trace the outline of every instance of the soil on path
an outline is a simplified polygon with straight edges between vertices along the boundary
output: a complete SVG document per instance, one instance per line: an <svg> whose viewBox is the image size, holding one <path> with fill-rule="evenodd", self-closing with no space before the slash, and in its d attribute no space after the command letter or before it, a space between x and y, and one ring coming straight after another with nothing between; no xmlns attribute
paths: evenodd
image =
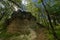
<svg viewBox="0 0 60 40"><path fill-rule="evenodd" d="M25 34L29 33L29 27L33 25L37 25L36 24L34 21L30 20L29 21L25 19L26 20L16 19L14 20L9 24L11 25L8 25L7 30L7 32L12 34L17 33ZM33 31L36 33L37 37L33 40L48 40L48 34L47 29L42 27L42 28L33 29ZM33 35L32 34L32 36L33 36Z"/></svg>

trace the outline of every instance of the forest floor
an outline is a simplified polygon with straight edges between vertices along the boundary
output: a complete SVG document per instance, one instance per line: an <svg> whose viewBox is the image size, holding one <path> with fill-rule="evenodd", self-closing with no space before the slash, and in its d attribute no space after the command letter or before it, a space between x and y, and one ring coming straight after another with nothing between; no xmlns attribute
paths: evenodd
<svg viewBox="0 0 60 40"><path fill-rule="evenodd" d="M36 33L39 33L37 35L37 39L35 40L49 40L48 36L48 32L47 29L43 28L40 28L36 30Z"/></svg>
<svg viewBox="0 0 60 40"><path fill-rule="evenodd" d="M12 34L13 34L13 36L12 36L8 38L8 37L5 39L2 40L49 40L48 35L48 30L46 28L42 27L37 27L35 22L30 20L29 21L27 20L16 19L14 20L8 25L7 29L7 33ZM31 26L31 27L30 28L30 26ZM35 26L35 27L34 28L34 26ZM16 34L17 34L18 35L16 35ZM15 34L15 35L14 35L14 34Z"/></svg>

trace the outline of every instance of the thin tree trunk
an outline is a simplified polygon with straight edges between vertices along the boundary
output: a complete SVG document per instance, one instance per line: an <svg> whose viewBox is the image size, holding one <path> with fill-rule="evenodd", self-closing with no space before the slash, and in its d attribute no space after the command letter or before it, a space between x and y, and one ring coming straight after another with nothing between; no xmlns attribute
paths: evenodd
<svg viewBox="0 0 60 40"><path fill-rule="evenodd" d="M55 40L59 40L57 36L54 28L52 24L51 19L49 13L46 8L45 4L44 4L43 0L41 0L42 4L44 7L47 14L48 19L51 27L52 29L53 35Z"/></svg>
<svg viewBox="0 0 60 40"><path fill-rule="evenodd" d="M54 25L57 25L55 17L53 17L53 21Z"/></svg>

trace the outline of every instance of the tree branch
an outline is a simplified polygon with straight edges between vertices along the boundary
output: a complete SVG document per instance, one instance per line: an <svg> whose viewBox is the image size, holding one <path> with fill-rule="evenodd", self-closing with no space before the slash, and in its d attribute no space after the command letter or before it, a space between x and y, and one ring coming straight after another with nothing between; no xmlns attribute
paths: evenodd
<svg viewBox="0 0 60 40"><path fill-rule="evenodd" d="M15 2L11 0L7 0L11 2L20 8L21 8L20 5L19 5Z"/></svg>

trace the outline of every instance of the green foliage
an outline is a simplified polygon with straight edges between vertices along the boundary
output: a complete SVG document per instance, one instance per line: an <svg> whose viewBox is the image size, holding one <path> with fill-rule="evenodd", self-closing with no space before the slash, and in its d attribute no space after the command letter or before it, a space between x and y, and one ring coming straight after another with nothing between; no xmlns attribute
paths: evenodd
<svg viewBox="0 0 60 40"><path fill-rule="evenodd" d="M11 18L11 16L13 12L15 9L13 8L16 6L19 8L18 6L13 3L14 3L7 0L7 1L1 1L0 4L2 4L1 6L3 5L3 7L0 7L0 19L2 17L2 19L0 20L0 32L1 32L0 37L8 38L9 36L12 36L10 34L5 33L6 32L6 25L5 22L7 19ZM32 15L36 17L37 21L38 22L44 25L45 26L48 27L49 26L49 23L47 18L47 15L46 12L45 12L44 7L42 5L40 5L41 4L41 0L38 0L37 5L35 5L36 3L33 3L32 0L26 0L27 1L27 4L23 6L26 8L27 11L31 12ZM51 18L54 21L53 19L56 18L55 20L57 20L58 25L59 24L59 20L60 20L59 16L60 17L60 1L59 0L55 0L55 2L53 3L53 5L51 4L50 0L49 2L47 2L47 4L45 5L48 11ZM18 4L20 7L23 7L21 3L22 3L22 0L11 0ZM57 29L57 35L58 35L58 37L60 37L59 35L60 35L60 32L59 32L60 30ZM33 27L33 28L37 28L38 29L39 27ZM51 37L52 35L50 36L49 34L51 40L53 40L53 39L51 39ZM3 12L5 13L2 15ZM36 6L38 5L39 7ZM52 22L53 25L54 25ZM54 16L52 17L52 16ZM53 17L55 17L53 18ZM39 4L39 5L38 4ZM51 6L52 5L52 6ZM43 10L43 11L42 10ZM59 26L60 27L60 26ZM27 38L27 37L26 37ZM24 40L24 39L23 40Z"/></svg>

